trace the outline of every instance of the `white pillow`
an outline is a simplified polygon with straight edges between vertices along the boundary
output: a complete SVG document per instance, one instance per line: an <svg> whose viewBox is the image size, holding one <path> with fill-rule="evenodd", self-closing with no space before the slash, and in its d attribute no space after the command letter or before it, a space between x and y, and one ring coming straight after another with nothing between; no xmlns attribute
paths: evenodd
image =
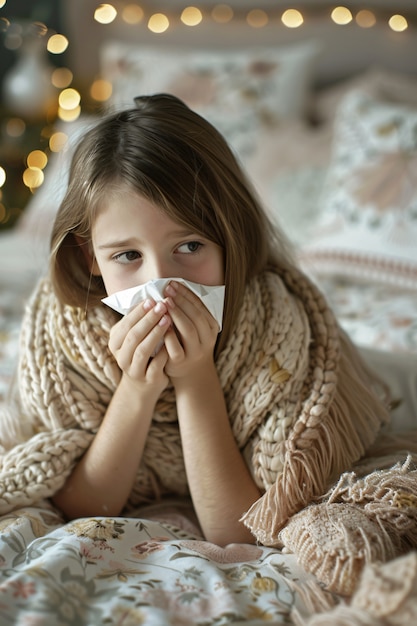
<svg viewBox="0 0 417 626"><path fill-rule="evenodd" d="M252 154L256 147L258 131L262 128L274 128L284 120L302 116L306 113L315 66L322 46L314 40L300 44L283 47L259 49L225 50L220 51L175 49L124 44L119 42L106 42L100 51L102 76L113 84L113 94L109 103L111 107L131 107L135 96L165 92L179 97L215 125L242 157Z"/></svg>
<svg viewBox="0 0 417 626"><path fill-rule="evenodd" d="M417 288L417 108L379 101L361 91L354 90L342 101L335 120L333 151L321 199L322 213L311 242L303 248L300 259L309 272L354 276Z"/></svg>

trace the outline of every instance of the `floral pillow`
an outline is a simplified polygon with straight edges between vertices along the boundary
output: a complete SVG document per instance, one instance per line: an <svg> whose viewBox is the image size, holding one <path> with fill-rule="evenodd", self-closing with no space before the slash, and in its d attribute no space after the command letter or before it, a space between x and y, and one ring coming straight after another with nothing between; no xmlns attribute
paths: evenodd
<svg viewBox="0 0 417 626"><path fill-rule="evenodd" d="M131 106L134 96L163 92L171 93L181 98L192 108L212 122L224 135L242 158L252 155L257 146L257 135L261 128L274 129L284 120L303 116L307 110L315 65L322 47L316 41L291 46L263 49L225 50L220 51L175 49L124 44L117 42L106 42L101 51L102 76L112 83L113 89L110 108Z"/></svg>
<svg viewBox="0 0 417 626"><path fill-rule="evenodd" d="M354 90L342 101L335 120L332 157L321 196L322 212L312 240L301 252L301 261L308 271L315 273L336 274L373 279L417 289L417 108L375 100L365 92Z"/></svg>

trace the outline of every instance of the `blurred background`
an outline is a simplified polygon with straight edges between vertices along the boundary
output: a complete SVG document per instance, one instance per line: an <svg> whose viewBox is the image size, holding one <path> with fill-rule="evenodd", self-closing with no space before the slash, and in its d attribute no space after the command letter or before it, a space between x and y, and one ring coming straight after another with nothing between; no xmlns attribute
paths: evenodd
<svg viewBox="0 0 417 626"><path fill-rule="evenodd" d="M364 69L361 32L382 24L391 37L399 37L398 49L391 47L384 60L384 47L378 34L366 38L366 57L368 63L373 50L380 63L382 58L386 67L404 65L404 71L417 72L415 23L417 0L401 0L401 11L396 0L349 1L342 6L319 1L299 0L290 8L280 0L230 0L225 3L201 0L194 7L178 0L150 0L146 2L128 0L100 3L94 0L0 0L0 229L8 229L15 224L32 194L43 184L45 167L52 153L61 151L66 142L65 124L104 109L112 94L112 83L102 72L102 46L108 40L165 46L172 44L183 45L191 50L208 43L228 47L238 39L241 45L254 46L286 43L313 36L317 40L330 37L334 52L321 58L321 80L334 81L333 69L337 64L338 78L343 79L344 53L349 71ZM343 37L357 40L357 45L349 47L349 59L344 52ZM333 22L338 28L331 30L322 22Z"/></svg>

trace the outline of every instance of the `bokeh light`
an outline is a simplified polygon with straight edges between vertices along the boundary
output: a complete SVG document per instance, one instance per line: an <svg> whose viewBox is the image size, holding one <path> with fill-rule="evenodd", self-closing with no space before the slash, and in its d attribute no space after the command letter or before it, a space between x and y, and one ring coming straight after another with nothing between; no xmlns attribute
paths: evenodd
<svg viewBox="0 0 417 626"><path fill-rule="evenodd" d="M39 168L35 167L28 167L23 173L23 182L27 188L34 189L40 187L44 181L44 175L43 171Z"/></svg>
<svg viewBox="0 0 417 626"><path fill-rule="evenodd" d="M61 131L57 131L59 132L54 132L51 136L49 140L49 147L52 152L60 152L65 146L68 140L67 134Z"/></svg>
<svg viewBox="0 0 417 626"><path fill-rule="evenodd" d="M69 110L76 109L80 103L81 97L78 91L72 88L67 88L62 91L59 96L59 105L62 109Z"/></svg>
<svg viewBox="0 0 417 626"><path fill-rule="evenodd" d="M198 8L193 6L189 6L184 9L181 14L180 18L183 23L188 26L195 26L201 23L203 17L202 12Z"/></svg>
<svg viewBox="0 0 417 626"><path fill-rule="evenodd" d="M0 166L0 186L1 188L4 184L6 180L6 172L3 167Z"/></svg>
<svg viewBox="0 0 417 626"><path fill-rule="evenodd" d="M339 6L334 8L331 13L331 17L334 22L339 25L345 25L351 22L353 18L351 11L347 8L343 6Z"/></svg>
<svg viewBox="0 0 417 626"><path fill-rule="evenodd" d="M389 19L388 23L391 29L396 32L401 32L405 31L408 27L408 23L405 17L401 15L397 14L395 15L394 15Z"/></svg>
<svg viewBox="0 0 417 626"><path fill-rule="evenodd" d="M152 32L159 34L165 32L169 27L169 21L168 17L164 14L160 13L157 13L152 15L149 19L148 24L148 29Z"/></svg>
<svg viewBox="0 0 417 626"><path fill-rule="evenodd" d="M13 137L19 137L23 135L26 129L26 123L20 118L12 117L7 120L6 127L6 132L8 136Z"/></svg>
<svg viewBox="0 0 417 626"><path fill-rule="evenodd" d="M48 40L47 45L47 49L50 53L55 54L60 54L64 52L68 47L69 43L68 39L63 35L59 34L53 34Z"/></svg>
<svg viewBox="0 0 417 626"><path fill-rule="evenodd" d="M138 24L143 20L144 16L144 11L139 5L135 4L129 4L124 6L122 10L122 18L125 23L132 24Z"/></svg>
<svg viewBox="0 0 417 626"><path fill-rule="evenodd" d="M373 12L369 10L363 9L358 12L355 18L356 22L360 27L365 28L370 28L376 24L376 18Z"/></svg>
<svg viewBox="0 0 417 626"><path fill-rule="evenodd" d="M96 79L92 84L90 88L90 95L92 99L98 102L105 102L111 97L113 88L111 82L104 79Z"/></svg>
<svg viewBox="0 0 417 626"><path fill-rule="evenodd" d="M283 12L281 19L285 26L291 28L296 28L302 25L304 21L303 17L300 11L293 9L289 9Z"/></svg>
<svg viewBox="0 0 417 626"><path fill-rule="evenodd" d="M218 4L213 7L211 14L212 19L218 23L226 23L232 20L234 15L233 9L229 5L225 4Z"/></svg>
<svg viewBox="0 0 417 626"><path fill-rule="evenodd" d="M27 157L26 161L29 168L38 168L42 170L46 167L48 160L47 154L41 150L36 149L36 150L31 151Z"/></svg>
<svg viewBox="0 0 417 626"><path fill-rule="evenodd" d="M60 119L65 122L70 122L74 121L79 118L79 117L81 113L81 108L82 107L78 106L71 109L65 109L61 107L58 108L58 110L57 114L59 118Z"/></svg>
<svg viewBox="0 0 417 626"><path fill-rule="evenodd" d="M59 89L63 89L67 87L72 83L73 79L73 74L71 70L65 67L59 67L54 70L51 77L51 81L54 86Z"/></svg>
<svg viewBox="0 0 417 626"><path fill-rule="evenodd" d="M94 13L94 19L98 22L102 24L108 24L114 21L117 16L117 11L113 5L109 4L101 4L96 9Z"/></svg>
<svg viewBox="0 0 417 626"><path fill-rule="evenodd" d="M257 28L265 27L269 20L267 13L263 10L259 9L254 9L249 11L246 17L247 24L252 27Z"/></svg>

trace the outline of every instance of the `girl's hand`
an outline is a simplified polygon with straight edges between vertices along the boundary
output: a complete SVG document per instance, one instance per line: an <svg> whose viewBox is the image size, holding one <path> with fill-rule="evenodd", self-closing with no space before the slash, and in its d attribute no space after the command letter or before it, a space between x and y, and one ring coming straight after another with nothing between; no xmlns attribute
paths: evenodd
<svg viewBox="0 0 417 626"><path fill-rule="evenodd" d="M164 371L168 358L167 350L162 344L165 336L171 325L171 322L166 302L155 302L148 299L134 308L110 329L109 347L124 375L137 387L152 390L158 397L167 385L169 380L167 375Z"/></svg>
<svg viewBox="0 0 417 626"><path fill-rule="evenodd" d="M177 379L182 379L191 375L199 376L206 366L213 363L213 353L219 330L218 323L198 297L182 284L172 281L166 288L168 311L173 324L165 336L165 343L168 359L165 370L174 385Z"/></svg>

